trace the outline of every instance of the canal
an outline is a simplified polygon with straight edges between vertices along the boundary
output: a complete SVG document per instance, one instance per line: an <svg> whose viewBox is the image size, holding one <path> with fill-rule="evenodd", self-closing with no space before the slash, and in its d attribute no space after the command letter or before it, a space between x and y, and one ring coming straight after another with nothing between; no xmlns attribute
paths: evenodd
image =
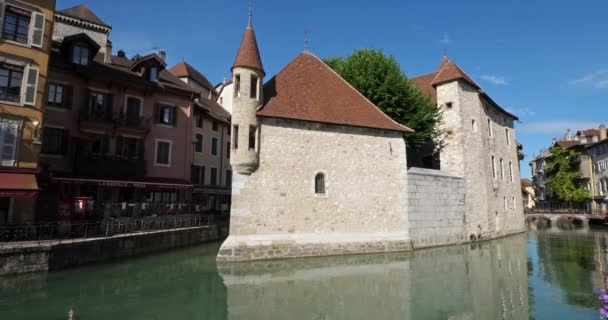
<svg viewBox="0 0 608 320"><path fill-rule="evenodd" d="M598 300L594 290L602 285L602 275L606 271L608 231L540 231L487 242L402 253L290 260L236 264L218 267L214 261L219 244L206 245L170 253L47 274L34 274L0 279L0 319L67 319L69 309L74 309L78 320L106 319L379 319L598 319Z"/></svg>

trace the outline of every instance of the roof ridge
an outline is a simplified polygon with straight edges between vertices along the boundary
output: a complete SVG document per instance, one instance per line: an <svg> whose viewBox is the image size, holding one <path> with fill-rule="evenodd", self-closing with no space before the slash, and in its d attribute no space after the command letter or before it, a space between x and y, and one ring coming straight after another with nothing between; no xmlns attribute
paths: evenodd
<svg viewBox="0 0 608 320"><path fill-rule="evenodd" d="M397 125L402 127L406 129L407 131L411 132L415 132L414 130L408 127L397 122L393 119L387 115L377 106L372 102L357 89L353 86L341 76L334 70L330 67L321 59L314 54L307 52L309 53L301 53L303 54L307 54L312 56L318 60L327 68L334 74L343 82L346 84L358 94L374 108L378 111L385 117Z"/></svg>

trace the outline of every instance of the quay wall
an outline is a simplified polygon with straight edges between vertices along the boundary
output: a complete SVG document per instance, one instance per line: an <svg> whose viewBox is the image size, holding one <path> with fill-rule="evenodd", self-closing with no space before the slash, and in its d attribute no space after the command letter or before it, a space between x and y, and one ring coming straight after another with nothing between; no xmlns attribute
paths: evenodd
<svg viewBox="0 0 608 320"><path fill-rule="evenodd" d="M227 237L227 227L200 227L134 234L119 235L107 238L79 239L62 241L22 243L18 244L4 244L4 247L0 247L0 276L32 272L60 270L83 265L121 259L146 254L165 251L219 240Z"/></svg>
<svg viewBox="0 0 608 320"><path fill-rule="evenodd" d="M410 237L414 249L419 248L429 247L461 243L465 241L465 193L463 177L442 171L418 168L411 168L408 172L409 215Z"/></svg>

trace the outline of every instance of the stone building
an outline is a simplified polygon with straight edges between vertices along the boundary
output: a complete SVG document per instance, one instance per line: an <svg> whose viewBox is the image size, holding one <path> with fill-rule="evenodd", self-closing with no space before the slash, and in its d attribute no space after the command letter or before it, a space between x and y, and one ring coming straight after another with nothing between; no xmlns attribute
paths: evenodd
<svg viewBox="0 0 608 320"><path fill-rule="evenodd" d="M8 224L21 224L33 221L35 209L33 198L37 196L39 189L36 178L39 171L38 162L41 145L40 131L43 124L43 103L46 91L49 57L51 50L51 37L53 26L54 0L16 0L14 1L0 1L0 226Z"/></svg>
<svg viewBox="0 0 608 320"><path fill-rule="evenodd" d="M227 261L369 252L400 251L411 249L407 213L407 171L404 134L412 130L393 121L327 66L322 60L307 52L300 54L263 86L265 74L252 25L250 20L233 66L233 86L231 164L234 171L233 178L230 235L220 249L218 260Z"/></svg>
<svg viewBox="0 0 608 320"><path fill-rule="evenodd" d="M592 207L597 213L604 214L608 214L608 139L603 139L588 146L587 151L588 156L591 157L592 167L592 172L591 183L593 187L591 195L592 197ZM605 133L605 127L604 129L604 135Z"/></svg>
<svg viewBox="0 0 608 320"><path fill-rule="evenodd" d="M478 84L450 59L444 57L436 71L431 73L412 78L412 83L429 95L442 111L443 121L439 128L443 134L443 147L440 153L440 162L441 170L464 177L465 209L464 223L466 236L471 240L491 238L523 231L524 227L520 175L518 161L518 146L515 135L514 123L518 118L501 107L484 92Z"/></svg>
<svg viewBox="0 0 608 320"><path fill-rule="evenodd" d="M167 70L164 53L150 54L135 60L127 58L123 55L112 55L111 42L108 38L111 28L84 5L56 12L53 45L48 77L48 92L43 99L45 104L41 164L45 169L46 187L38 202L38 218L43 221L70 217L74 198L82 197L92 200L92 212L87 212L86 219L101 219L109 217L133 216L181 212L187 210L192 193L191 168L193 156L192 131L193 97L200 93Z"/></svg>
<svg viewBox="0 0 608 320"><path fill-rule="evenodd" d="M170 69L171 73L201 93L194 102L194 113L192 119L194 149L192 167L192 177L191 181L194 186L192 199L201 211L220 213L229 213L232 176L232 171L230 165L230 127L231 115L218 102L218 93L205 76L184 60Z"/></svg>

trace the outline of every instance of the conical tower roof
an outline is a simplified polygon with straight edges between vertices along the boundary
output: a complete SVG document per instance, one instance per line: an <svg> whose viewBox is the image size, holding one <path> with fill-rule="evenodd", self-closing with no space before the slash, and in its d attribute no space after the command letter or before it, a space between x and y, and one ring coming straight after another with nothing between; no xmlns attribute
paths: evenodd
<svg viewBox="0 0 608 320"><path fill-rule="evenodd" d="M234 62L232 68L239 67L246 67L255 69L260 71L265 74L260 55L258 47L255 33L252 27L248 26L245 30L244 36L243 36L240 47Z"/></svg>

